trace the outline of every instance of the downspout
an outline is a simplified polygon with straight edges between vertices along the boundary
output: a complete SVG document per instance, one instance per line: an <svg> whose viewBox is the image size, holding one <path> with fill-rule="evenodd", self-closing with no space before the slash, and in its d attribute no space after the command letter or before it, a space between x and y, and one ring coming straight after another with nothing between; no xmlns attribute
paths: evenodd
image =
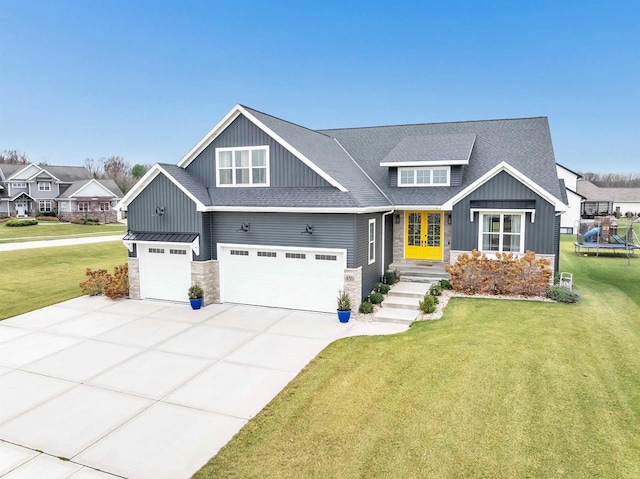
<svg viewBox="0 0 640 479"><path fill-rule="evenodd" d="M385 230L386 223L385 222L385 217L394 213L395 209L394 208L390 211L382 214L382 233L381 264L381 273L380 277L383 278L385 271L385 253L386 247L385 243L386 239Z"/></svg>

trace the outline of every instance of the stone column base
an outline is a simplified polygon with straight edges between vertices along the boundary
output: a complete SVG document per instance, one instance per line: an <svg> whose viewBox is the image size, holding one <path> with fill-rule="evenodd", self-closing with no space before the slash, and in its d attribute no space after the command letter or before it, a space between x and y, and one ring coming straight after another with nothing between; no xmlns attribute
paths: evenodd
<svg viewBox="0 0 640 479"><path fill-rule="evenodd" d="M210 260L208 261L195 261L191 263L191 276L192 284L198 283L203 288L204 293L203 302L204 306L214 303L220 303L220 287L219 264L218 260Z"/></svg>
<svg viewBox="0 0 640 479"><path fill-rule="evenodd" d="M362 299L362 266L357 268L346 268L344 275L344 290L349 294L351 301L351 308L354 313L358 312Z"/></svg>
<svg viewBox="0 0 640 479"><path fill-rule="evenodd" d="M128 259L129 290L129 298L134 299L140 299L140 280L139 259L130 257Z"/></svg>

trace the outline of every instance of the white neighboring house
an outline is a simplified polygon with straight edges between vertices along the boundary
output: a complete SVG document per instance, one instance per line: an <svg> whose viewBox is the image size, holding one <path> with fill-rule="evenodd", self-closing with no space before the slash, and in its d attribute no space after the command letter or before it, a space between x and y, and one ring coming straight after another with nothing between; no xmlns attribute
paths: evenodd
<svg viewBox="0 0 640 479"><path fill-rule="evenodd" d="M63 166L27 164L0 164L0 216L27 217L34 217L40 214L57 211L59 218L67 221L84 217L97 218L107 224L118 220L115 205L124 196L113 180L93 179L87 168L75 166Z"/></svg>
<svg viewBox="0 0 640 479"><path fill-rule="evenodd" d="M623 217L630 213L635 216L640 215L640 188L602 188L586 180L580 180L577 184L577 192L585 197L585 199L582 204L581 217L592 218L596 216L618 214Z"/></svg>
<svg viewBox="0 0 640 479"><path fill-rule="evenodd" d="M564 182L566 190L568 209L561 217L560 234L573 234L575 225L581 219L581 204L586 198L579 193L577 185L582 176L562 165L556 163L557 174L559 179Z"/></svg>

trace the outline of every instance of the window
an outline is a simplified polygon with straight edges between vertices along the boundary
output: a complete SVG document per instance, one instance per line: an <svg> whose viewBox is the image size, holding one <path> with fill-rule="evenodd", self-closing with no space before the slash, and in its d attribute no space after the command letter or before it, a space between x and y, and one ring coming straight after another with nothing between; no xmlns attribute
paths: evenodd
<svg viewBox="0 0 640 479"><path fill-rule="evenodd" d="M368 264L371 264L375 262L375 247L376 237L375 239L376 233L376 219L370 219L368 226Z"/></svg>
<svg viewBox="0 0 640 479"><path fill-rule="evenodd" d="M233 255L244 256L248 256L249 254L250 253L246 250L230 250L230 254Z"/></svg>
<svg viewBox="0 0 640 479"><path fill-rule="evenodd" d="M331 261L337 261L337 257L336 255L316 254L315 257L316 260Z"/></svg>
<svg viewBox="0 0 640 479"><path fill-rule="evenodd" d="M155 248L151 247L147 249L149 253L158 254L164 254L165 250L162 248Z"/></svg>
<svg viewBox="0 0 640 479"><path fill-rule="evenodd" d="M486 252L505 252L524 253L524 219L525 213L517 213L487 212L480 214L481 225L480 240L480 250Z"/></svg>
<svg viewBox="0 0 640 479"><path fill-rule="evenodd" d="M21 189L25 189L27 188L27 184L24 182L15 182L11 184L13 188Z"/></svg>
<svg viewBox="0 0 640 479"><path fill-rule="evenodd" d="M170 254L177 255L186 255L187 253L187 251L183 249L170 249L169 252Z"/></svg>
<svg viewBox="0 0 640 479"><path fill-rule="evenodd" d="M39 211L42 212L49 212L53 209L52 208L51 200L40 200L39 203Z"/></svg>
<svg viewBox="0 0 640 479"><path fill-rule="evenodd" d="M306 254L302 253L286 253L285 256L290 259L306 259Z"/></svg>
<svg viewBox="0 0 640 479"><path fill-rule="evenodd" d="M81 212L88 212L89 210L89 202L78 202L78 211Z"/></svg>
<svg viewBox="0 0 640 479"><path fill-rule="evenodd" d="M258 257L270 257L274 258L277 257L277 253L276 252L266 251L258 251L257 254Z"/></svg>
<svg viewBox="0 0 640 479"><path fill-rule="evenodd" d="M260 146L258 147L232 148L219 148L216 150L217 158L217 186L269 186L269 151L268 146Z"/></svg>
<svg viewBox="0 0 640 479"><path fill-rule="evenodd" d="M38 191L51 191L51 182L38 182Z"/></svg>
<svg viewBox="0 0 640 479"><path fill-rule="evenodd" d="M449 186L450 167L417 167L415 168L400 168L398 174L398 186Z"/></svg>
<svg viewBox="0 0 640 479"><path fill-rule="evenodd" d="M111 207L111 206L110 202L101 202L100 205L100 211L110 211Z"/></svg>

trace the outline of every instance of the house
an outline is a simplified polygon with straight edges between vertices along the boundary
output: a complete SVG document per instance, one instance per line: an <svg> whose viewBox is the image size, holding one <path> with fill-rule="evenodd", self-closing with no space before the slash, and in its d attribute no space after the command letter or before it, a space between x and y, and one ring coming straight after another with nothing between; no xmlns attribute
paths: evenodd
<svg viewBox="0 0 640 479"><path fill-rule="evenodd" d="M60 219L68 221L85 217L96 217L107 223L116 222L118 211L114 208L123 195L113 180L93 179L86 168L74 166L41 166L34 164L0 164L0 216L26 217L56 211Z"/></svg>
<svg viewBox="0 0 640 479"><path fill-rule="evenodd" d="M325 130L313 130L238 104L176 164L155 164L118 205L128 212L129 230L123 240L129 249L130 295L135 298L155 298L186 302L186 292L192 281L204 285L205 303L228 302L335 312L338 289L349 291L355 309L393 262L410 262L419 267L454 262L460 254L478 249L492 255L499 251L521 254L530 249L558 266L560 214L567 209L557 173L547 118L536 118L405 125Z"/></svg>
<svg viewBox="0 0 640 479"><path fill-rule="evenodd" d="M581 207L581 216L584 218L593 218L596 216L618 215L625 216L629 213L633 216L640 215L640 188L602 188L586 180L581 180L577 182L577 192L585 197Z"/></svg>
<svg viewBox="0 0 640 479"><path fill-rule="evenodd" d="M565 188L567 209L565 213L561 216L561 221L560 230L561 234L573 234L577 223L579 223L581 216L581 204L586 198L577 192L577 187L578 181L583 178L581 175L560 164L556 164L557 173L559 178L563 183Z"/></svg>

